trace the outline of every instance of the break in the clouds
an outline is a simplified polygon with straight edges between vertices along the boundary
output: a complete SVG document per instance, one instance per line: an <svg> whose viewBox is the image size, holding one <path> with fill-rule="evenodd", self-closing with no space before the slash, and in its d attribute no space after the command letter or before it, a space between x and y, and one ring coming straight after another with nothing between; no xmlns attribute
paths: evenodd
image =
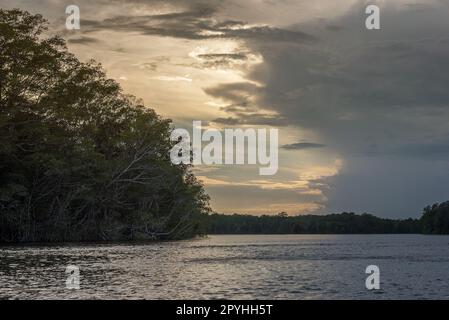
<svg viewBox="0 0 449 320"><path fill-rule="evenodd" d="M0 0L2 7L17 7L43 13L52 21L51 31L61 33L68 40L69 48L84 60L94 58L103 64L109 75L120 81L126 92L136 95L163 115L172 117L178 127L188 127L192 120L202 120L210 127L276 127L280 129L280 171L270 180L261 180L252 166L195 168L212 197L213 209L223 212L273 213L284 211L294 214L345 211L369 212L388 217L418 217L421 208L430 203L449 199L446 186L449 178L449 91L447 87L449 80L449 2L442 0L415 0L371 1L349 0L289 1L237 0L214 1L188 0L76 1L82 13L81 31L73 32L64 31L65 7L74 1L59 0L19 1ZM377 3L381 10L381 29L369 31L364 26L366 3Z"/></svg>

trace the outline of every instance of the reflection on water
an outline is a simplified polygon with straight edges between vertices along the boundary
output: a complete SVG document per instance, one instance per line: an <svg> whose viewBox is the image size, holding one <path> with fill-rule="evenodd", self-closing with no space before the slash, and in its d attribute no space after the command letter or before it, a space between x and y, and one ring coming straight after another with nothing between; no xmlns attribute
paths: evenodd
<svg viewBox="0 0 449 320"><path fill-rule="evenodd" d="M394 299L449 298L449 236L391 235L323 235L249 236L214 236L201 240L145 244L112 244L0 247L0 298L15 299L337 299ZM381 273L381 291L367 291L365 287L365 267L373 264L379 266ZM69 265L79 266L81 275L80 290L67 290L65 269Z"/></svg>

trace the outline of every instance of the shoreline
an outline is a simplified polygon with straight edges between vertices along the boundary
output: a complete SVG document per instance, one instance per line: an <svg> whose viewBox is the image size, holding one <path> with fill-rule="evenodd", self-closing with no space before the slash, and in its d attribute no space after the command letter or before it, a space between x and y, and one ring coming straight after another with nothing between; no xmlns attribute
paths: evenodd
<svg viewBox="0 0 449 320"><path fill-rule="evenodd" d="M352 235L359 236L377 236L400 235L404 236L408 235L423 236L448 236L449 234L434 234L412 233L306 233L296 234L288 233L284 234L276 233L230 233L226 234L210 234L203 236L199 236L187 239L173 240L127 240L119 241L121 240L111 241L69 241L53 242L51 241L47 242L43 241L37 242L0 242L0 249L10 247L66 247L89 246L94 246L103 245L107 246L112 245L156 245L166 243L177 243L206 240L211 238L209 236L348 236Z"/></svg>

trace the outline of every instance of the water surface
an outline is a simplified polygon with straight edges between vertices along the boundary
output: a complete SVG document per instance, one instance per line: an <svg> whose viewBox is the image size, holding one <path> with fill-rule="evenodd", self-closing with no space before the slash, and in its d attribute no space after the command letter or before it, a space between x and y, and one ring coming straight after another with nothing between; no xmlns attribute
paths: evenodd
<svg viewBox="0 0 449 320"><path fill-rule="evenodd" d="M449 298L449 236L392 235L226 235L197 240L146 244L87 244L23 246L0 247L0 298L7 299L445 299ZM369 292L365 287L365 270L368 265L376 265L380 268L381 290ZM77 265L81 271L80 290L70 290L66 288L66 265Z"/></svg>

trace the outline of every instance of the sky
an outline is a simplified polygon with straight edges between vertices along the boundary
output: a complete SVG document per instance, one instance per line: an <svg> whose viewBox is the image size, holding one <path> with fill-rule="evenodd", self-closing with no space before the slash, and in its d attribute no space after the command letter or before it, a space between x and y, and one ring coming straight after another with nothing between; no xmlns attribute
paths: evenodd
<svg viewBox="0 0 449 320"><path fill-rule="evenodd" d="M177 128L191 128L193 120L201 120L208 128L277 128L279 132L279 170L275 176L260 176L257 165L196 166L195 173L204 183L214 210L221 213L273 214L284 211L291 215L336 213L346 211L361 213L368 212L381 217L398 218L418 217L427 204L449 200L449 0L401 0L379 1L341 0L164 0L77 0L0 0L0 8L19 8L42 14L50 21L49 32L62 35L68 42L68 49L83 61L93 59L101 63L110 77L118 81L126 92L136 96L164 117L171 118ZM65 7L78 4L81 12L81 30L65 30ZM365 8L370 3L380 7L380 30L367 30Z"/></svg>

